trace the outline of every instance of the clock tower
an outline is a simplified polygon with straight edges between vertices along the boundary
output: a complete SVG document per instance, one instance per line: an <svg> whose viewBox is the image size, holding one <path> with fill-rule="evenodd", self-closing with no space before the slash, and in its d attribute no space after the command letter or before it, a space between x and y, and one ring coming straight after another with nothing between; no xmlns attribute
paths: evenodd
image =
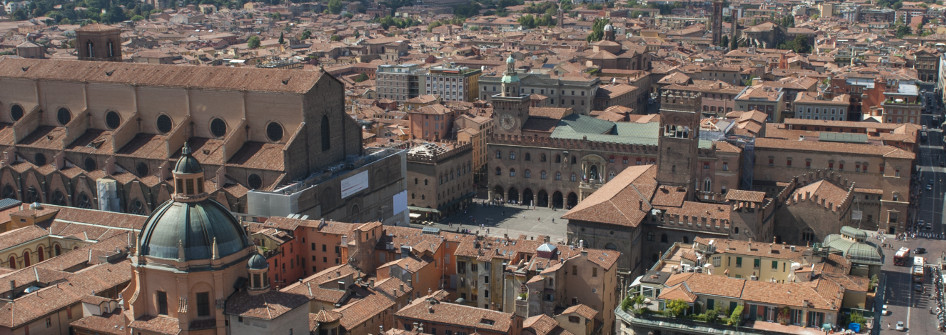
<svg viewBox="0 0 946 335"><path fill-rule="evenodd" d="M529 100L528 95L521 94L519 78L516 72L515 63L515 59L510 55L506 62L506 69L501 79L502 93L493 96L492 100L494 109L495 121L498 125L497 132L501 134L521 135L521 128L528 118Z"/></svg>

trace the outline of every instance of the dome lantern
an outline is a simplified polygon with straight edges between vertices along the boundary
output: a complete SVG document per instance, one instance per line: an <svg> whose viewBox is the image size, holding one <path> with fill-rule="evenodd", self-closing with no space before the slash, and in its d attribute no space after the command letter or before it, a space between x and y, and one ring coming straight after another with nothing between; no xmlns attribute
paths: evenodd
<svg viewBox="0 0 946 335"><path fill-rule="evenodd" d="M268 266L269 268L268 262L265 257L264 257L258 253L254 253L247 262L247 269L250 279L249 292L252 294L258 294L266 291L269 289Z"/></svg>
<svg viewBox="0 0 946 335"><path fill-rule="evenodd" d="M515 60L511 54L510 55L507 60L507 67L501 79L502 92L501 95L505 97L513 97L520 96L519 79L516 69Z"/></svg>
<svg viewBox="0 0 946 335"><path fill-rule="evenodd" d="M172 171L175 188L173 196L174 200L178 201L187 202L201 201L207 199L209 195L205 192L204 181L204 174L201 166L198 160L191 155L191 151L188 144L185 141L181 154Z"/></svg>

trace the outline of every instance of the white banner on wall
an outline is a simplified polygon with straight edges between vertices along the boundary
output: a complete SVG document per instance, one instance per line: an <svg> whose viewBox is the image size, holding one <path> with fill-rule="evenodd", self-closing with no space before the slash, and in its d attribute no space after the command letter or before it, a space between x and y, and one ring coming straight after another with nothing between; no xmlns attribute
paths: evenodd
<svg viewBox="0 0 946 335"><path fill-rule="evenodd" d="M341 180L341 198L344 199L358 192L368 188L369 184L369 177L367 171L363 171L345 179Z"/></svg>
<svg viewBox="0 0 946 335"><path fill-rule="evenodd" d="M392 198L392 206L393 210L392 213L396 215L406 210L407 210L408 201L407 196L407 190L395 194Z"/></svg>

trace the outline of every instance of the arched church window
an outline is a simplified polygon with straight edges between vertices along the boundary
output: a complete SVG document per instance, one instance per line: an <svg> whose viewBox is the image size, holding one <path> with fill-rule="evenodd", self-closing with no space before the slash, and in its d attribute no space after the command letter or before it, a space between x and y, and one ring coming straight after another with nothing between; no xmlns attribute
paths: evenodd
<svg viewBox="0 0 946 335"><path fill-rule="evenodd" d="M71 120L72 115L70 111L67 108L63 107L57 111L57 119L60 124L64 126L68 124Z"/></svg>
<svg viewBox="0 0 946 335"><path fill-rule="evenodd" d="M219 138L225 136L227 131L227 126L226 122L219 118L215 118L211 121L210 126L211 134L214 136Z"/></svg>
<svg viewBox="0 0 946 335"><path fill-rule="evenodd" d="M15 104L11 106L11 112L10 110L11 115L11 119L14 121L18 121L23 116L24 112L23 107L17 104Z"/></svg>
<svg viewBox="0 0 946 335"><path fill-rule="evenodd" d="M115 129L119 127L121 123L121 118L119 114L115 111L108 111L105 116L105 120L106 126L110 129Z"/></svg>
<svg viewBox="0 0 946 335"><path fill-rule="evenodd" d="M156 123L157 129L162 133L167 133L171 131L173 126L172 120L168 115L162 114L157 118Z"/></svg>
<svg viewBox="0 0 946 335"><path fill-rule="evenodd" d="M321 142L322 152L330 150L330 142L331 138L329 120L327 116L323 115L321 122Z"/></svg>

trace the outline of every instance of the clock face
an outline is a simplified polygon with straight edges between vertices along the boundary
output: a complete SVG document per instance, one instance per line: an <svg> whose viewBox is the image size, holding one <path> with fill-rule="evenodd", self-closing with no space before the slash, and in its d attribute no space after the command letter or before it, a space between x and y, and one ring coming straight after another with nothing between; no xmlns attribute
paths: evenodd
<svg viewBox="0 0 946 335"><path fill-rule="evenodd" d="M499 121L500 125L503 129L507 131L511 130L515 127L516 123L516 119L511 115L507 114L505 114L500 117Z"/></svg>

